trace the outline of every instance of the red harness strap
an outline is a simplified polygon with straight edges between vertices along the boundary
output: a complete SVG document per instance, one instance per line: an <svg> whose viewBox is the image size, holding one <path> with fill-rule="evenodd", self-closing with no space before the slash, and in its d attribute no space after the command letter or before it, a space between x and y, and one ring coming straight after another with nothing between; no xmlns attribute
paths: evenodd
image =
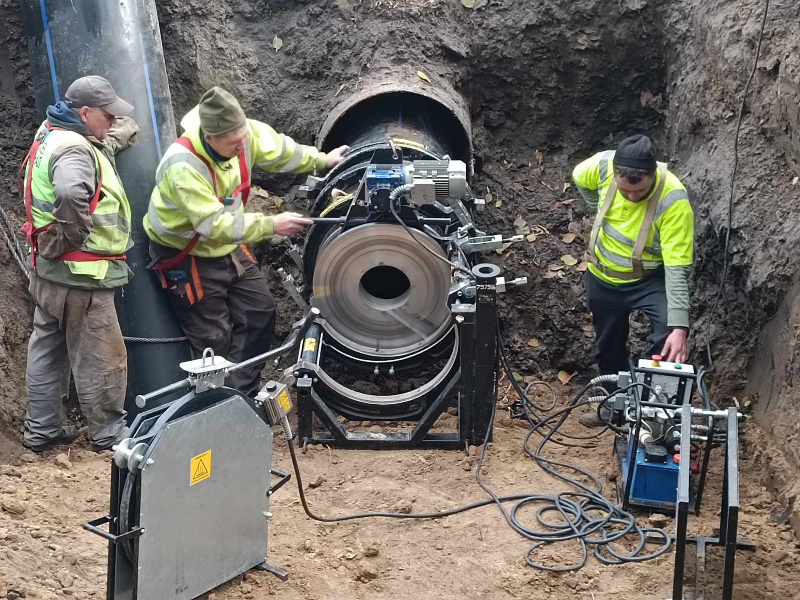
<svg viewBox="0 0 800 600"><path fill-rule="evenodd" d="M20 184L25 199L26 219L23 229L31 249L31 267L36 268L36 255L38 251L38 236L54 224L50 223L42 227L35 228L32 212L32 181L35 159L40 147L51 131L61 130L61 128L51 126L49 122L45 122L44 131L37 135L31 147L22 164L20 172ZM65 260L81 262L104 260L125 260L126 255L112 256L103 255L74 249L59 256L59 260ZM93 215L98 205L102 189L102 169L98 163L98 181L96 191L89 205L89 214ZM25 174L26 168L28 168L27 178Z"/></svg>
<svg viewBox="0 0 800 600"><path fill-rule="evenodd" d="M201 237L200 233L196 233L187 246L175 256L169 259L162 259L151 268L157 271L161 271L173 268L187 258L198 242ZM241 193L243 206L247 204L251 185L250 175L247 167L244 150L238 155L240 171L240 185L232 192L231 197ZM185 137L179 137L176 141L176 143L187 149L207 167L212 179L212 184L215 195L217 193L217 185L215 173L211 165L208 160L197 152L191 140ZM219 202L225 204L225 198L218 198Z"/></svg>

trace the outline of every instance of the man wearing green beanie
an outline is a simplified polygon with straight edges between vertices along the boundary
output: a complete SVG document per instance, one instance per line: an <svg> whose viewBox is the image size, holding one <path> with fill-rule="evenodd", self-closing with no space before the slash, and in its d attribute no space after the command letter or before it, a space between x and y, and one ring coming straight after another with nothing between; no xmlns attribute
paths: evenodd
<svg viewBox="0 0 800 600"><path fill-rule="evenodd" d="M264 123L247 118L236 98L218 86L205 92L198 105L180 121L185 132L165 153L159 165L144 227L150 239L151 265L170 297L183 330L198 357L206 347L234 362L240 362L268 350L275 324L275 305L264 276L247 245L276 235L289 236L300 232L312 222L298 213L286 212L273 216L243 211L249 195L252 167L258 167L268 172L299 173L329 169L341 162L349 148L345 145L327 153L299 144ZM261 364L235 373L227 383L253 397L258 392Z"/></svg>
<svg viewBox="0 0 800 600"><path fill-rule="evenodd" d="M638 309L648 316L651 327L649 355L662 355L665 361L682 363L688 359L689 297L689 281L693 260L694 218L686 189L677 177L667 169L667 164L656 162L654 145L646 135L634 135L622 141L616 151L600 152L574 168L573 179L580 193L597 214L587 251L588 269L585 275L587 303L592 316L596 335L596 354L601 374L611 374L628 370L627 342L630 312ZM581 423L588 426L603 426L595 410L580 417Z"/></svg>

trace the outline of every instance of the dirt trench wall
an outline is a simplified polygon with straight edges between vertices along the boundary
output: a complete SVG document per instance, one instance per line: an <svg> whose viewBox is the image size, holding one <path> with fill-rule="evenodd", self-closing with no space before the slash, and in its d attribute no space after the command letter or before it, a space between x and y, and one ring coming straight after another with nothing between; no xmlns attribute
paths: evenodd
<svg viewBox="0 0 800 600"><path fill-rule="evenodd" d="M539 231L537 238L488 257L514 276L528 275L531 287L503 298L501 313L513 360L520 370L553 377L555 370L586 373L592 366L593 333L584 306L581 273L559 259L565 255L580 257L591 219L571 188L563 189L575 162L635 131L655 137L663 156L692 189L696 215L698 265L695 274L693 359L702 360L701 337L718 282L736 110L752 56L762 2L621 0L613 3L588 0L570 2L479 0L475 11L464 8L459 0L232 0L223 3L200 0L161 0L158 9L176 117L185 113L208 87L221 84L236 94L250 115L309 144L328 111L368 81L390 75L413 77L422 70L434 86L448 84L471 103L477 173L475 191L493 196L481 225L489 232ZM798 35L796 7L775 1L742 131L739 193L731 243L733 258L729 282L711 338L717 367L716 386L722 400L742 386L760 329L776 311L795 271L790 253L800 237L794 211L799 188L790 184L798 163ZM3 155L0 201L20 220L19 200L13 193L14 172L36 126L17 0L0 0L4 16L0 52L0 151ZM23 282L0 248L0 280L9 288L2 301L10 306L1 345L7 358L0 399L0 420L19 422L24 404L24 353L28 315ZM287 192L292 180L258 175L256 181L274 192ZM283 328L291 320L290 301L280 297ZM646 327L636 322L633 336L641 341ZM573 242L562 241L567 232L578 234ZM268 257L276 263L284 259L273 251Z"/></svg>
<svg viewBox="0 0 800 600"><path fill-rule="evenodd" d="M27 63L27 54L17 0L0 0L0 94L0 180L0 202L18 229L24 220L24 210L17 200L17 168L30 143L31 136L37 126ZM25 400L24 374L27 343L33 313L26 292L27 281L21 274L0 235L0 427L8 423L18 423L24 414Z"/></svg>
<svg viewBox="0 0 800 600"><path fill-rule="evenodd" d="M731 235L731 266L723 299L711 331L711 346L717 370L714 389L719 401L728 402L734 394L741 402L754 401L756 422L771 435L772 442L766 454L764 483L774 490L787 509L781 518L792 518L796 529L800 529L800 519L791 516L800 470L800 389L794 387L799 368L797 342L800 325L800 290L795 253L800 241L800 184L795 183L800 171L800 8L795 2L771 2L759 61L747 101L741 129L738 172ZM720 1L700 3L688 14L679 10L669 13L667 25L686 45L672 47L667 85L671 90L666 132L670 153L678 159L678 171L692 188L697 228L694 309L696 356L704 358L701 345L721 273L735 129L741 95L752 65L764 4L763 0L748 0L734 3Z"/></svg>

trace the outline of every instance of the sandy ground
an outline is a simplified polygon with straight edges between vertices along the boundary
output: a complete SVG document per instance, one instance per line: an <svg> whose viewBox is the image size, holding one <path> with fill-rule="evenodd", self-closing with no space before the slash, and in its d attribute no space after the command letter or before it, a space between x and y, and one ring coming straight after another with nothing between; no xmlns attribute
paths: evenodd
<svg viewBox="0 0 800 600"><path fill-rule="evenodd" d="M592 559L577 573L551 575L525 566L522 555L530 545L507 526L495 505L443 519L424 521L373 519L340 524L318 524L304 515L293 480L272 498L269 561L291 573L287 583L267 574L251 571L203 597L216 600L255 599L277 596L285 599L462 598L536 598L599 600L623 593L629 598L668 598L671 594L674 553L639 565L605 566ZM111 453L95 454L82 443L62 454L55 451L40 457L25 452L14 442L5 440L0 448L0 598L60 598L102 598L105 593L105 541L80 529L83 522L107 512ZM313 510L322 515L337 515L369 510L435 511L485 498L473 477L477 457L449 451L349 451L316 447L298 455L305 481L322 484L306 490ZM800 552L789 526L769 522L774 509L769 493L759 485L762 456L757 447L759 432L748 427L741 457L742 495L741 535L758 543L755 553L738 553L735 599L798 598ZM546 474L521 450L527 427L500 411L496 420L495 441L488 449L483 478L496 493L535 492L553 494L566 487ZM606 433L601 448L550 451L598 474L608 490L613 489L610 438ZM691 530L710 535L718 522L722 452L715 453L704 516L691 518ZM577 559L577 544L547 547L546 559L564 564ZM276 442L274 467L292 470L285 442ZM711 582L720 567L721 553L715 551L710 558ZM641 522L660 523L662 517L643 514ZM690 586L685 599L696 598ZM533 511L523 515L533 524Z"/></svg>

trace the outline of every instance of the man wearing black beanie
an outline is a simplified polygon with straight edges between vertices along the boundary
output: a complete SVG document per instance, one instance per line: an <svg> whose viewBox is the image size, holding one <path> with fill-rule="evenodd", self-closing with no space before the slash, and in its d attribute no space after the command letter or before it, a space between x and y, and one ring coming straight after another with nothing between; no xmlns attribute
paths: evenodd
<svg viewBox="0 0 800 600"><path fill-rule="evenodd" d="M585 279L588 307L592 314L596 337L596 355L602 375L628 370L627 342L630 312L640 310L648 316L651 326L649 354L670 362L682 363L688 358L689 300L689 278L693 261L694 218L685 187L664 163L657 163L652 141L644 134L625 138L615 151L600 152L577 166L573 172L573 181L591 209L597 212L586 257L589 264ZM581 417L581 422L589 427L602 425L594 411Z"/></svg>

